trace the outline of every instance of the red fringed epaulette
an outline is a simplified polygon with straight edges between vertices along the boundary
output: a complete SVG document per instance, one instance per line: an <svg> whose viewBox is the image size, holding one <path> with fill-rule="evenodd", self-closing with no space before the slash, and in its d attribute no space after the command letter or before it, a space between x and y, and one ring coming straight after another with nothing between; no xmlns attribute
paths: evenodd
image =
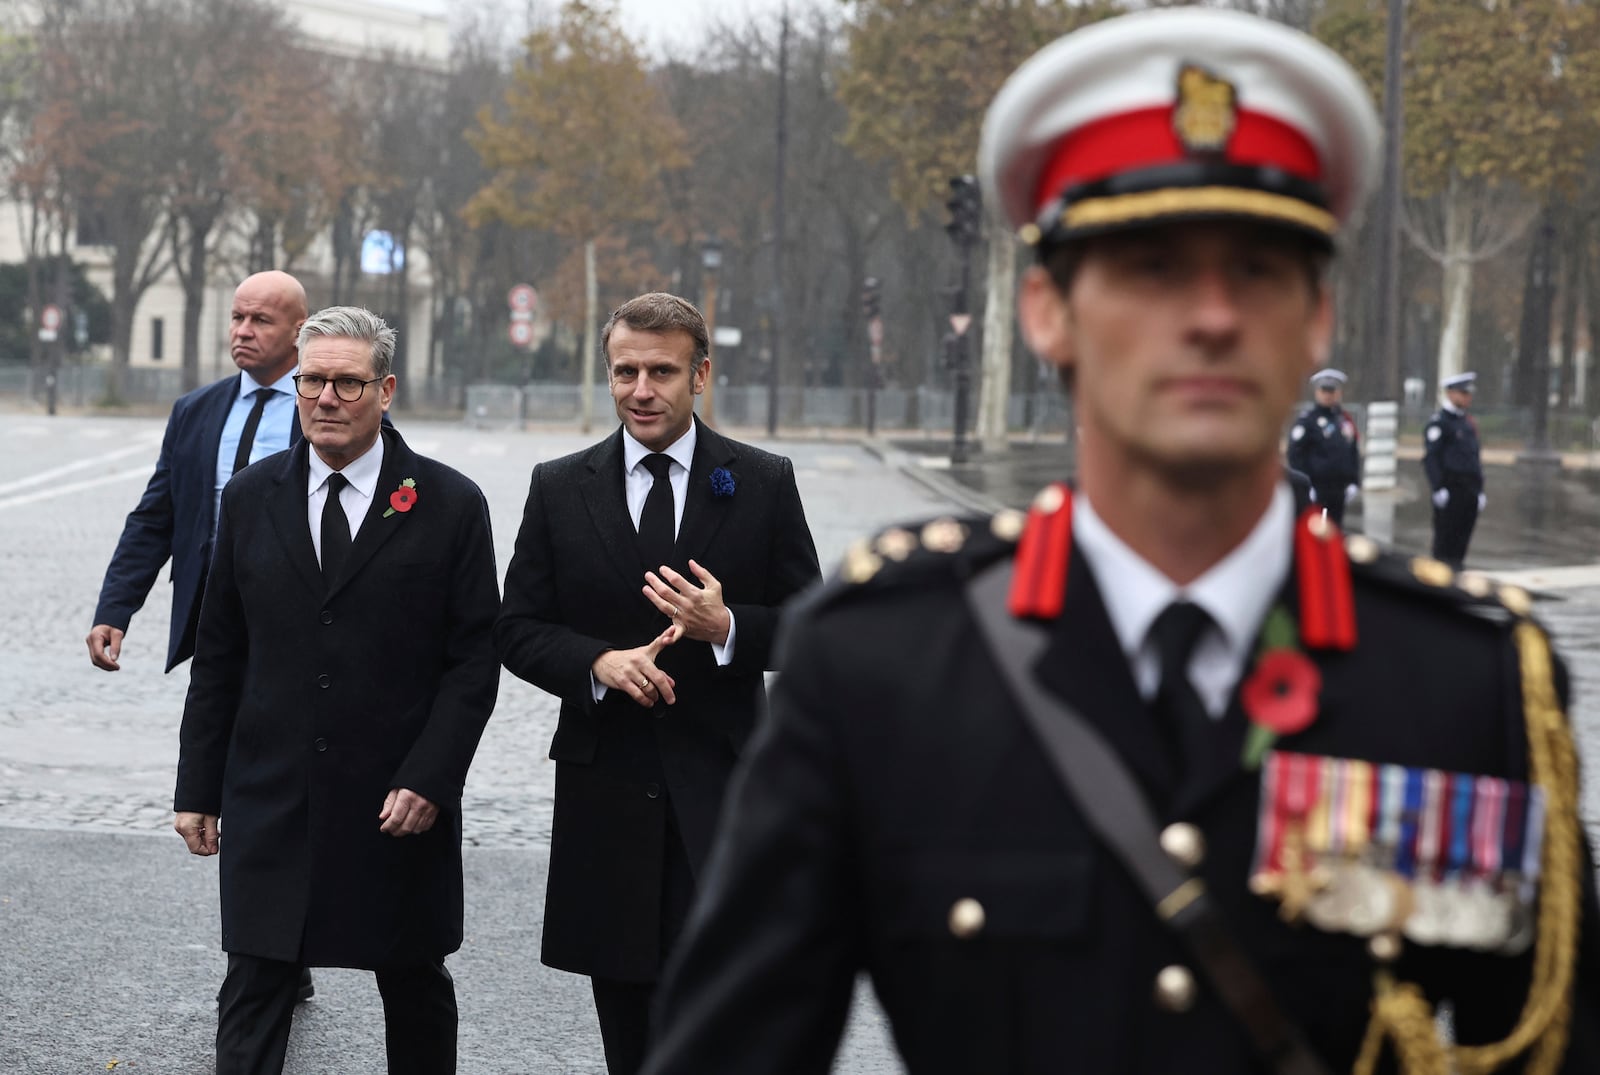
<svg viewBox="0 0 1600 1075"><path fill-rule="evenodd" d="M1015 569L1008 605L1012 616L1053 620L1063 610L1072 535L1072 499L1069 487L1064 483L1052 483L1035 497L1019 542L1015 559Z"/></svg>
<svg viewBox="0 0 1600 1075"><path fill-rule="evenodd" d="M1315 508L1306 511L1295 523L1295 570L1299 583L1300 644L1309 649L1348 651L1356 647L1357 635L1350 566L1344 540L1337 526Z"/></svg>

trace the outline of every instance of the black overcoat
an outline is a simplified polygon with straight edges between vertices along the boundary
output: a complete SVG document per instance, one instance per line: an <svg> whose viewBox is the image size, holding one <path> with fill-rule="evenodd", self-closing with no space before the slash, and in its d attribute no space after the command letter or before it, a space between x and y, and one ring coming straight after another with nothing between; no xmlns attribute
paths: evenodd
<svg viewBox="0 0 1600 1075"><path fill-rule="evenodd" d="M966 522L972 538L959 552L914 552L900 564L859 553L848 564L870 582L833 584L801 604L786 635L772 710L736 779L698 903L663 985L660 1043L645 1075L734 1075L762 1071L826 1073L860 972L869 973L909 1072L919 1075L1118 1073L1266 1074L1241 1026L1202 981L1192 1009L1172 1012L1156 1003L1159 971L1193 963L1116 858L1099 843L1012 702L966 604L962 586L977 568L1013 551L979 519ZM1278 1001L1334 1071L1350 1071L1367 1024L1375 970L1364 939L1281 922L1275 904L1248 891L1260 780L1238 764L1247 726L1236 694L1206 753L1192 756L1181 780L1152 711L1141 699L1084 554L1072 551L1065 603L1034 675L1093 724L1139 780L1159 819L1198 825L1209 848L1199 872L1228 925ZM1351 653L1312 652L1324 682L1315 724L1280 743L1286 750L1526 779L1525 733L1510 616L1494 602L1414 579L1404 559L1352 565L1359 643ZM1407 944L1397 974L1452 1004L1461 1042L1498 1041L1515 1022L1527 992L1531 959ZM1592 866L1586 857L1582 949L1565 1072L1600 1072L1600 926ZM961 900L977 900L986 913L980 928L960 929L951 912Z"/></svg>
<svg viewBox="0 0 1600 1075"><path fill-rule="evenodd" d="M372 506L355 536L342 578L325 584L314 552L307 514L307 444L249 466L227 485L182 725L175 809L221 815L222 948L231 952L317 965L375 968L441 957L460 947L463 921L460 797L467 771L496 697L499 669L491 638L498 597L487 507L479 488L457 471L411 452L397 432L384 428L385 455ZM425 834L398 838L380 834L378 817L389 789L409 788L440 807L437 823ZM409 511L383 515L396 488L415 478L416 501Z"/></svg>
<svg viewBox="0 0 1600 1075"><path fill-rule="evenodd" d="M765 704L764 680L780 605L820 576L818 561L789 460L724 437L700 425L672 565L688 578L691 557L719 580L736 625L733 660L719 669L708 642L684 641L663 650L656 664L674 678L677 704L646 709L618 691L593 701L590 668L602 651L645 645L670 624L642 594L645 573L625 498L621 430L587 450L535 466L495 634L506 669L561 699L559 721L549 754L557 762L556 797L542 948L542 961L560 969L624 981L654 981L660 964L662 867L668 803L696 874L707 856L728 776ZM710 476L720 466L733 480L719 496Z"/></svg>

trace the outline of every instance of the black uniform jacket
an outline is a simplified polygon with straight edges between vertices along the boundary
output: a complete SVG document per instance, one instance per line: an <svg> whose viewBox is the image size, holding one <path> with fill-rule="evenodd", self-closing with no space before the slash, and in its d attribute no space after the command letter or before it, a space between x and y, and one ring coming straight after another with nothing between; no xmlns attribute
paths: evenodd
<svg viewBox="0 0 1600 1075"><path fill-rule="evenodd" d="M506 669L561 699L559 722L549 755L557 762L556 797L542 949L542 962L561 969L619 980L653 981L660 971L661 878L668 801L691 866L697 875L707 856L728 777L766 702L764 682L780 605L821 575L789 460L722 437L701 425L698 434L672 566L692 581L690 557L718 579L737 626L733 660L718 668L708 642L682 641L661 652L656 664L675 679L676 704L645 709L617 690L594 702L589 669L601 652L645 645L670 624L642 594L645 569L624 495L622 430L587 450L536 466L494 634ZM710 476L720 466L733 480L719 496Z"/></svg>
<svg viewBox="0 0 1600 1075"><path fill-rule="evenodd" d="M1475 495L1483 490L1484 480L1479 439L1476 424L1469 415L1441 408L1430 419L1424 433L1424 468L1431 491L1447 487L1455 491Z"/></svg>
<svg viewBox="0 0 1600 1075"><path fill-rule="evenodd" d="M1315 405L1304 410L1291 428L1287 456L1288 466L1306 474L1316 488L1337 488L1342 493L1345 486L1359 483L1361 478L1360 449L1353 421L1342 407Z"/></svg>
<svg viewBox="0 0 1600 1075"><path fill-rule="evenodd" d="M736 780L698 905L664 982L660 1041L647 1075L827 1072L858 971L868 971L911 1075L1263 1072L1242 1029L1203 983L1193 1008L1179 1015L1156 1006L1154 982L1163 967L1192 963L1116 860L1099 844L1016 711L964 603L963 582L979 565L1012 551L971 519L972 538L954 555L919 551L896 564L887 545L882 568L865 584L830 583L787 624L773 708ZM1092 573L1074 549L1064 610L1035 674L1099 729L1141 782L1159 817L1197 823L1210 850L1199 870L1235 935L1282 1006L1336 1071L1349 1071L1367 1024L1374 969L1363 939L1282 923L1276 905L1248 892L1260 775L1238 767L1246 722L1235 694L1210 756L1195 759L1181 784L1117 641ZM1423 587L1396 561L1354 567L1359 643L1354 652L1313 655L1324 677L1319 718L1305 731L1279 743L1290 750L1513 777L1526 775L1518 677L1505 611L1451 589ZM1407 946L1397 973L1452 1001L1462 1041L1498 1040L1514 1023L1526 992L1531 960ZM1586 920L1568 1072L1600 1071L1600 939L1591 868L1587 867ZM966 898L982 904L982 928L960 937L951 909Z"/></svg>
<svg viewBox="0 0 1600 1075"><path fill-rule="evenodd" d="M306 442L246 468L227 485L180 736L175 809L220 815L223 948L231 952L318 965L376 968L440 957L460 947L463 924L460 797L468 768L497 694L499 668L491 638L498 597L487 505L478 488L461 473L413 453L392 428L384 428L385 454L372 505L353 541L341 578L328 585L321 573L308 526ZM379 814L392 788L408 788L440 806L431 831L399 839L379 833ZM415 479L416 502L408 511L382 515L406 478Z"/></svg>

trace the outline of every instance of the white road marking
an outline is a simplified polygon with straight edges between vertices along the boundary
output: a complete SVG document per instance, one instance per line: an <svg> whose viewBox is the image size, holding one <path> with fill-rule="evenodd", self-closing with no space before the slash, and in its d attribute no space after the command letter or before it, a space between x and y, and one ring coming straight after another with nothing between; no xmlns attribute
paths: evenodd
<svg viewBox="0 0 1600 1075"><path fill-rule="evenodd" d="M0 498L0 510L52 499L108 484L134 479L147 479L151 472L150 466L143 466L139 468L112 472L96 477L10 497Z"/></svg>
<svg viewBox="0 0 1600 1075"><path fill-rule="evenodd" d="M148 454L153 445L160 444L160 436L147 436L136 442L102 454L69 463L0 485L0 497L31 486L42 484L79 471L100 468L113 461L135 455ZM150 468L146 468L145 473L150 473Z"/></svg>

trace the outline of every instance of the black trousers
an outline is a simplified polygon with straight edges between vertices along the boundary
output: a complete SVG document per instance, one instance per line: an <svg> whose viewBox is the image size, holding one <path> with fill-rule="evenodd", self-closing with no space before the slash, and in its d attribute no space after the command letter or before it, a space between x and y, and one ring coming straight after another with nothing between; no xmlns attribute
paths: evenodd
<svg viewBox="0 0 1600 1075"><path fill-rule="evenodd" d="M1348 483L1334 483L1330 484L1314 484L1313 487L1317 498L1314 506L1326 511L1328 518L1338 525L1342 526L1345 509L1345 491Z"/></svg>
<svg viewBox="0 0 1600 1075"><path fill-rule="evenodd" d="M1445 508L1433 508L1433 533L1432 556L1458 570L1462 568L1478 514L1478 496L1481 489L1474 483L1460 483L1447 480L1444 487L1451 493Z"/></svg>
<svg viewBox="0 0 1600 1075"><path fill-rule="evenodd" d="M227 972L219 997L216 1075L276 1075L282 1073L301 972L300 964L230 953ZM375 974L384 1007L389 1075L454 1075L456 1059L457 1017L453 980L441 961L378 969Z"/></svg>
<svg viewBox="0 0 1600 1075"><path fill-rule="evenodd" d="M651 1037L652 1010L657 987L657 982L631 982L591 977L591 983L609 1075L636 1075L642 1069ZM693 874L669 801L667 805L661 901L661 961L663 966L684 925L694 894Z"/></svg>

